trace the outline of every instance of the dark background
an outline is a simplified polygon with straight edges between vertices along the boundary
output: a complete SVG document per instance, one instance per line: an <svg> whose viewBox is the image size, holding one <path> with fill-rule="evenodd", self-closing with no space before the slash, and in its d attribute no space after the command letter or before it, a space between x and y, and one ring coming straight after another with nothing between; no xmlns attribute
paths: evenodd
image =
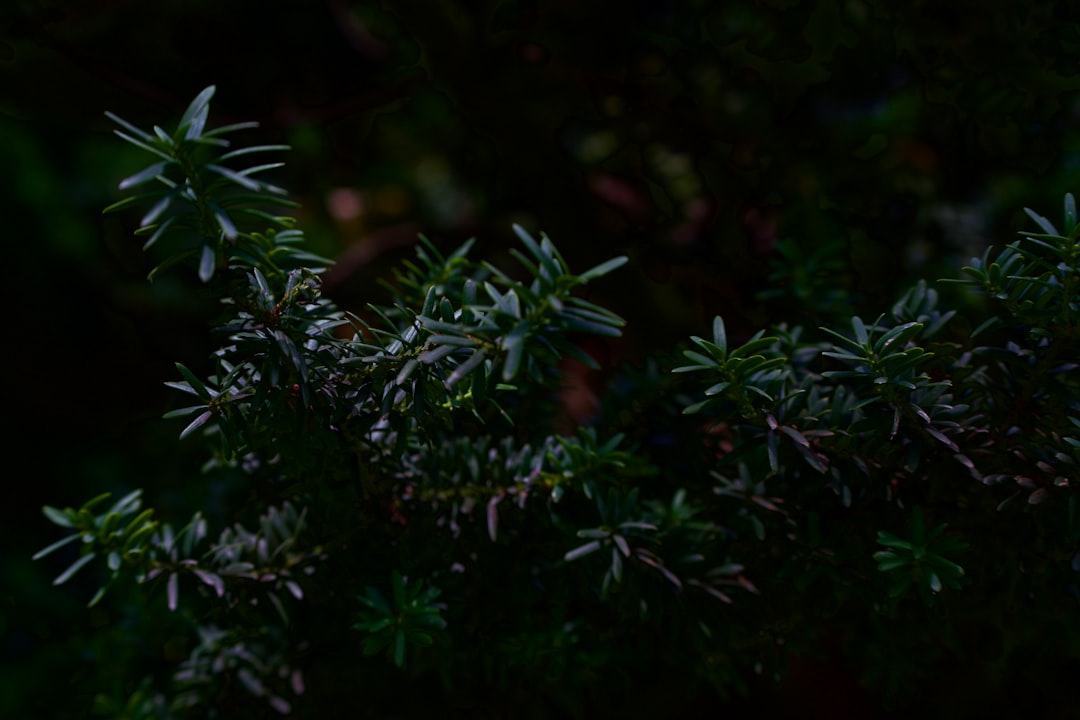
<svg viewBox="0 0 1080 720"><path fill-rule="evenodd" d="M578 271L619 253L631 256L630 265L597 285L594 296L629 320L627 337L609 349L609 364L665 350L723 314L735 336L779 320L819 325L856 312L876 317L915 279L952 276L967 259L1028 225L1021 209L1027 205L1055 220L1080 162L1080 12L1072 3L968 2L677 2L247 1L9 0L0 6L0 205L3 233L6 508L0 532L0 717L46 717L69 706L56 695L75 687L86 665L109 655L85 638L105 616L84 609L87 587L49 585L60 567L29 557L60 534L39 513L41 504L77 505L96 493L141 487L168 519L180 519L203 495L198 444L174 442L178 427L158 419L173 401L161 382L173 378L175 360L198 368L212 348L206 329L213 310L188 272L144 281L154 262L131 235L138 214L100 215L119 196L116 183L142 166L143 157L113 136L104 109L142 126L173 123L200 88L217 85L210 122L260 121L251 138L294 146L277 178L304 205L299 215L313 250L339 259L326 289L346 309L387 297L377 283L423 232L446 250L475 235L479 254L498 260L514 242L512 223L549 233Z"/></svg>

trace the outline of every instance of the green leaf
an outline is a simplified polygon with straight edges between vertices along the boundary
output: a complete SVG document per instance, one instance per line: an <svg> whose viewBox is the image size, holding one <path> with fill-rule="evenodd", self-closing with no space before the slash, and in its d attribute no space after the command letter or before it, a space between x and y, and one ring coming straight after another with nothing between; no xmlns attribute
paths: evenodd
<svg viewBox="0 0 1080 720"><path fill-rule="evenodd" d="M402 367L395 379L394 384L399 386L405 383L409 377L419 364L419 359L415 358L410 358Z"/></svg>
<svg viewBox="0 0 1080 720"><path fill-rule="evenodd" d="M206 409L208 405L202 404L204 405L191 406L170 411L162 415L162 419L174 419L188 416L194 413L202 411Z"/></svg>
<svg viewBox="0 0 1080 720"><path fill-rule="evenodd" d="M199 280L207 284L214 275L214 267L217 260L216 254L213 247L207 244L202 246L202 253L199 257Z"/></svg>
<svg viewBox="0 0 1080 720"><path fill-rule="evenodd" d="M938 594L942 589L942 584L940 579L934 571L926 569L924 577L928 585L933 592Z"/></svg>
<svg viewBox="0 0 1080 720"><path fill-rule="evenodd" d="M853 357L858 357L861 361L865 356L866 348L862 347L859 343L827 327L819 327L819 329L835 338L843 343L843 345L851 349L843 352L861 353L858 355L853 355ZM843 347L834 343L833 347L838 349Z"/></svg>
<svg viewBox="0 0 1080 720"><path fill-rule="evenodd" d="M613 313L608 312L602 313L578 307L571 307L561 311L560 314L568 316L575 316L594 321L604 325L622 327L626 325L625 320ZM555 297L550 297L549 302L553 301Z"/></svg>
<svg viewBox="0 0 1080 720"><path fill-rule="evenodd" d="M852 319L852 327L857 341L861 346L866 347L869 345L869 337L867 329L861 318L855 315Z"/></svg>
<svg viewBox="0 0 1080 720"><path fill-rule="evenodd" d="M141 504L142 489L137 489L132 491L114 503L107 514L117 514L122 515L137 511Z"/></svg>
<svg viewBox="0 0 1080 720"><path fill-rule="evenodd" d="M419 355L417 359L426 364L431 364L449 355L459 349L456 345L445 343L424 352Z"/></svg>
<svg viewBox="0 0 1080 720"><path fill-rule="evenodd" d="M90 552L77 560L56 578L53 582L53 586L58 586L64 583L83 567L93 560L96 556L96 553Z"/></svg>
<svg viewBox="0 0 1080 720"><path fill-rule="evenodd" d="M168 576L166 585L167 606L172 613L178 608L178 574L174 572Z"/></svg>
<svg viewBox="0 0 1080 720"><path fill-rule="evenodd" d="M183 439L202 426L212 418L214 414L212 410L207 410L185 427L178 438Z"/></svg>
<svg viewBox="0 0 1080 720"><path fill-rule="evenodd" d="M519 296L516 289L512 288L497 299L496 304L497 310L507 315L516 319L523 318Z"/></svg>
<svg viewBox="0 0 1080 720"><path fill-rule="evenodd" d="M705 368L716 368L721 367L719 363L713 359L703 355L694 351L687 350L682 353L688 359L697 362L701 366Z"/></svg>
<svg viewBox="0 0 1080 720"><path fill-rule="evenodd" d="M460 335L463 329L459 324L444 322L425 315L419 318L421 325L427 330L433 333L440 333L456 335Z"/></svg>
<svg viewBox="0 0 1080 720"><path fill-rule="evenodd" d="M602 543L598 540L594 540L567 552L563 559L568 562L578 559L597 551L602 547Z"/></svg>
<svg viewBox="0 0 1080 720"><path fill-rule="evenodd" d="M527 231L519 225L513 224L513 230L518 236L537 260L548 275L550 280L554 280L562 275L561 269L550 254L545 253Z"/></svg>
<svg viewBox="0 0 1080 720"><path fill-rule="evenodd" d="M828 461L822 456L816 453L811 449L800 444L796 444L795 447L805 461L814 469L823 474L827 472L829 468Z"/></svg>
<svg viewBox="0 0 1080 720"><path fill-rule="evenodd" d="M720 393L727 389L732 383L725 381L716 384L708 388L704 391L707 396L715 395Z"/></svg>
<svg viewBox="0 0 1080 720"><path fill-rule="evenodd" d="M438 297L435 286L432 286L428 288L420 315L423 316L432 316Z"/></svg>
<svg viewBox="0 0 1080 720"><path fill-rule="evenodd" d="M502 378L504 382L509 382L516 376L523 358L527 337L533 328L530 323L521 323L501 339L501 344L506 353L503 367Z"/></svg>
<svg viewBox="0 0 1080 720"><path fill-rule="evenodd" d="M175 216L167 218L160 226L158 226L149 239L144 244L142 250L146 251L158 241L172 225L177 218Z"/></svg>
<svg viewBox="0 0 1080 720"><path fill-rule="evenodd" d="M71 528L74 526L68 512L62 511L56 508L49 506L44 506L42 509L44 515L53 523L62 527Z"/></svg>
<svg viewBox="0 0 1080 720"><path fill-rule="evenodd" d="M81 510L85 510L88 511L99 505L113 495L109 492L105 492L100 494L83 504Z"/></svg>
<svg viewBox="0 0 1080 720"><path fill-rule="evenodd" d="M576 296L571 296L565 299L568 304L573 306L607 318L611 323L616 324L623 321L617 314L606 308L595 304Z"/></svg>
<svg viewBox="0 0 1080 720"><path fill-rule="evenodd" d="M265 277L258 267L253 268L252 276L259 290L263 297L273 300L273 294Z"/></svg>
<svg viewBox="0 0 1080 720"><path fill-rule="evenodd" d="M145 227L153 224L168 208L171 203L176 196L175 192L169 192L156 204L146 213L140 221L140 226Z"/></svg>
<svg viewBox="0 0 1080 720"><path fill-rule="evenodd" d="M928 565L932 566L935 570L947 583L965 575L963 567L939 555L934 554L926 557L924 562Z"/></svg>
<svg viewBox="0 0 1080 720"><path fill-rule="evenodd" d="M109 205L102 210L102 214L108 214L119 210L140 202L149 195L136 195L134 196L130 196Z"/></svg>
<svg viewBox="0 0 1080 720"><path fill-rule="evenodd" d="M1030 209L1025 207L1024 210L1027 215L1038 224L1043 231L1050 235L1059 236L1059 234L1057 230L1049 220Z"/></svg>
<svg viewBox="0 0 1080 720"><path fill-rule="evenodd" d="M187 139L199 136L208 111L208 105L216 90L215 85L210 85L202 90L189 105L182 116L178 124L178 131L198 125L198 130L193 134L189 128Z"/></svg>
<svg viewBox="0 0 1080 720"><path fill-rule="evenodd" d="M429 338L428 342L434 345L451 345L457 347L472 347L479 344L477 340L473 338L461 336L441 334L436 334Z"/></svg>
<svg viewBox="0 0 1080 720"><path fill-rule="evenodd" d="M734 358L745 358L754 355L762 350L768 349L778 341L778 338L770 336L771 337L760 337L754 338L729 353L729 357Z"/></svg>
<svg viewBox="0 0 1080 720"><path fill-rule="evenodd" d="M245 121L216 128L213 130L203 133L202 139L212 138L220 135L245 129L250 129L259 127L259 123L252 121Z"/></svg>
<svg viewBox="0 0 1080 720"><path fill-rule="evenodd" d="M225 592L224 582L219 575L197 568L192 570L200 580L213 589L217 597L222 598Z"/></svg>
<svg viewBox="0 0 1080 720"><path fill-rule="evenodd" d="M124 128L133 135L147 142L153 142L154 138L152 136L111 112L107 111L104 114L111 120Z"/></svg>
<svg viewBox="0 0 1080 720"><path fill-rule="evenodd" d="M148 281L153 282L156 276L167 269L184 261L193 256L197 252L193 250L187 252L174 254L168 257L152 269L147 276Z"/></svg>
<svg viewBox="0 0 1080 720"><path fill-rule="evenodd" d="M154 511L152 508L147 508L140 513L127 524L121 534L126 537L130 536L133 531L143 528L148 521L149 523ZM151 525L156 525L156 523L151 523Z"/></svg>
<svg viewBox="0 0 1080 720"><path fill-rule="evenodd" d="M778 430L789 436L796 444L805 448L809 448L810 446L809 442L805 436L792 427L781 425Z"/></svg>
<svg viewBox="0 0 1080 720"><path fill-rule="evenodd" d="M551 240L543 231L541 234L541 249L558 263L561 274L565 274L567 266L565 259Z"/></svg>
<svg viewBox="0 0 1080 720"><path fill-rule="evenodd" d="M875 352L881 353L885 351L890 344L895 344L896 348L901 348L924 327L920 322L908 322L891 329L878 338L874 345Z"/></svg>
<svg viewBox="0 0 1080 720"><path fill-rule="evenodd" d="M174 160L169 154L149 143L154 142L154 138L147 136L147 142L144 142L118 130L113 131L119 137L141 149L169 161Z"/></svg>
<svg viewBox="0 0 1080 720"><path fill-rule="evenodd" d="M473 370L486 358L485 350L481 349L475 352L467 359L459 365L458 365L445 382L445 386L449 389Z"/></svg>
<svg viewBox="0 0 1080 720"><path fill-rule="evenodd" d="M713 403L712 398L689 405L682 410L682 414L694 414L699 412L707 406Z"/></svg>
<svg viewBox="0 0 1080 720"><path fill-rule="evenodd" d="M970 337L973 338L977 336L986 330L1002 323L1002 319L996 316L992 316L972 331Z"/></svg>
<svg viewBox="0 0 1080 720"><path fill-rule="evenodd" d="M715 316L713 323L713 335L715 344L719 347L722 352L726 355L728 346L727 341L725 325L723 319L719 316Z"/></svg>
<svg viewBox="0 0 1080 720"><path fill-rule="evenodd" d="M158 522L150 522L127 534L123 547L123 553L129 553L136 550L142 541L146 539L154 533L158 528Z"/></svg>
<svg viewBox="0 0 1080 720"><path fill-rule="evenodd" d="M542 282L541 288L551 288L552 279L545 277L546 273L542 273L538 266L529 259L526 255L515 248L511 248L509 253L522 264L531 275Z"/></svg>
<svg viewBox="0 0 1080 720"><path fill-rule="evenodd" d="M220 162L240 156L254 153L278 151L287 151L291 149L290 145L280 144L274 144L270 145L262 145L246 147L231 151L220 156L217 160Z"/></svg>
<svg viewBox="0 0 1080 720"><path fill-rule="evenodd" d="M40 550L32 556L32 560L37 560L48 555L57 550L67 545L80 539L81 535L77 533L61 539Z"/></svg>
<svg viewBox="0 0 1080 720"><path fill-rule="evenodd" d="M97 605L107 592L108 586L106 585L98 589L98 590L88 603L86 607L91 608Z"/></svg>
<svg viewBox="0 0 1080 720"><path fill-rule="evenodd" d="M885 531L879 531L877 541L880 544L900 549L909 550L909 551L913 549L913 544L894 535Z"/></svg>
<svg viewBox="0 0 1080 720"><path fill-rule="evenodd" d="M172 137L163 129L161 127L154 125L153 130L162 146L167 148L172 149L175 144Z"/></svg>
<svg viewBox="0 0 1080 720"><path fill-rule="evenodd" d="M216 207L211 204L214 217L224 237L230 241L235 240L238 234L238 230L229 216L222 210ZM206 247L208 246L204 246L204 254Z"/></svg>
<svg viewBox="0 0 1080 720"><path fill-rule="evenodd" d="M889 551L880 551L873 554L873 558L877 561L877 569L882 572L887 572L911 565L910 564L910 559L896 554Z"/></svg>
<svg viewBox="0 0 1080 720"><path fill-rule="evenodd" d="M606 324L603 324L570 315L564 315L565 319L565 328L570 331L587 333L612 337L620 337L622 334L621 330Z"/></svg>
<svg viewBox="0 0 1080 720"><path fill-rule="evenodd" d="M406 656L406 637L405 632L399 629L394 634L393 657L394 664L401 669L404 665Z"/></svg>
<svg viewBox="0 0 1080 720"><path fill-rule="evenodd" d="M162 161L152 165L133 175L126 178L119 183L119 189L124 190L136 186L152 179L162 174L163 170L172 163L169 161Z"/></svg>
<svg viewBox="0 0 1080 720"><path fill-rule="evenodd" d="M616 548L612 548L611 554L612 560L610 571L613 578L617 583L621 583L623 575L623 561L620 554Z"/></svg>
<svg viewBox="0 0 1080 720"><path fill-rule="evenodd" d="M205 385L185 366L180 363L174 363L180 373L191 388L194 393L204 400L209 403L214 397Z"/></svg>
<svg viewBox="0 0 1080 720"><path fill-rule="evenodd" d="M627 263L629 258L625 256L620 256L602 263L585 272L578 276L579 280L583 282L587 282L607 274Z"/></svg>
<svg viewBox="0 0 1080 720"><path fill-rule="evenodd" d="M262 188L262 184L242 174L225 167L214 164L207 164L206 168L220 175L226 179L249 190L258 192Z"/></svg>
<svg viewBox="0 0 1080 720"><path fill-rule="evenodd" d="M716 367L715 363L708 366L703 365L683 366L677 367L672 369L671 373L679 373L694 372L704 370L714 370Z"/></svg>
<svg viewBox="0 0 1080 720"><path fill-rule="evenodd" d="M925 426L924 429L927 433L954 452L959 452L959 448L952 439L936 429L930 426Z"/></svg>

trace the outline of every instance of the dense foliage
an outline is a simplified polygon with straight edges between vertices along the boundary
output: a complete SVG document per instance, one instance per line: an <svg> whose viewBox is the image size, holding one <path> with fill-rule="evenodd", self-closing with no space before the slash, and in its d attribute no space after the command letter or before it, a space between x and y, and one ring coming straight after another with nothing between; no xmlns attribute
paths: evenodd
<svg viewBox="0 0 1080 720"><path fill-rule="evenodd" d="M574 274L550 238L517 227L516 268L470 259L470 242L450 253L425 240L393 277L395 301L354 314L341 311L319 292L326 261L305 251L283 190L259 178L277 164L245 164L283 146L231 144L248 123L210 129L210 87L193 100L174 131L141 129L117 117L119 135L152 156L153 163L120 183L136 193L109 209L143 208L138 232L161 261L152 276L175 265L191 267L222 304L211 370L202 377L179 362L173 387L195 404L173 410L186 443L204 437L212 453L200 479L208 507L182 524L143 508L140 491L44 513L69 533L37 555L59 558L57 585L84 571L103 579L89 604L112 603L125 622L101 632L124 647L127 680L99 690L94 709L111 717L228 717L276 712L307 717L335 707L375 716L433 706L492 716L527 705L537 716L584 716L599 709L681 708L769 684L785 674L791 657L817 657L831 650L866 671L860 681L892 705L911 701L900 692L948 669L960 688L977 677L958 668L985 659L1004 674L1041 643L1074 644L1076 632L1061 619L1075 611L1080 538L1073 473L1080 456L1077 386L1080 232L1072 195L1066 196L1062 230L1029 209L1038 231L973 261L960 282L989 300L945 309L931 283L918 283L872 321L852 317L832 328L780 324L746 338L730 337L722 317L713 321L710 335L613 374L597 416L570 430L559 399L567 359L595 367L583 339L618 336L625 321L582 295L591 282L619 269L625 257ZM205 516L233 513L228 526L212 529ZM1038 622L1013 621L1036 607Z"/></svg>

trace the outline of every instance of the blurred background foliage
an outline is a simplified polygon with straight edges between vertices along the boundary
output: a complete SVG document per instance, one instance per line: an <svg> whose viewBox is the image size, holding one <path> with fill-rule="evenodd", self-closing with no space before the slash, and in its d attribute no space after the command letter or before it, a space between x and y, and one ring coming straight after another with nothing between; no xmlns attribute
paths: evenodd
<svg viewBox="0 0 1080 720"><path fill-rule="evenodd" d="M277 178L304 205L299 214L313 251L339 260L326 279L328 294L349 310L387 295L378 283L423 232L447 249L476 235L478 255L498 259L513 242L511 223L551 234L576 270L624 253L632 259L617 281L600 281L594 298L629 319L626 337L600 350L604 364L635 362L705 328L719 312L739 338L774 320L821 325L857 312L875 316L917 279L947 276L991 242L1008 242L1025 223L1022 207L1053 212L1080 164L1080 6L1065 2L928 2L761 0L609 3L529 1L203 0L8 0L0 5L0 189L5 238L7 422L9 502L0 574L0 717L60 717L83 702L79 678L121 662L126 648L86 643L87 628L140 622L136 607L121 617L83 609L84 588L51 589L55 568L28 558L56 536L37 509L44 503L73 504L102 491L146 486L151 504L182 517L205 492L198 446L176 443L174 425L160 421L175 360L200 368L212 346L205 326L214 309L195 282L177 274L146 284L153 262L130 235L139 218L99 212L118 197L116 182L139 167L135 152L113 137L104 109L142 126L176 116L201 87L218 85L213 123L259 120L261 140L294 146ZM162 658L184 653L164 643ZM228 482L213 485L227 503ZM585 379L599 389L604 374Z"/></svg>

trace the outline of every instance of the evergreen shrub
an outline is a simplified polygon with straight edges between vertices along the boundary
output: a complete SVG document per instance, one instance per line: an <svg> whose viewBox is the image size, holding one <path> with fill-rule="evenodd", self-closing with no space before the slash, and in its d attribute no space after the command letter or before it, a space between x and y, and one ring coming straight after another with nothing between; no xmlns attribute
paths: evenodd
<svg viewBox="0 0 1080 720"><path fill-rule="evenodd" d="M116 621L100 631L124 651L129 674L122 683L102 681L92 712L118 718L317 716L330 709L352 716L392 717L424 709L463 716L585 717L600 712L687 711L697 703L760 690L784 678L792 658L841 657L856 681L887 704L902 708L914 687L959 691L1027 664L1036 653L1074 649L1080 538L1075 474L1080 455L1077 359L1080 348L1080 228L1072 195L1066 197L1062 229L1029 209L1036 228L997 252L991 248L962 272L969 300L944 308L933 285L921 282L878 315L823 329L778 325L747 338L730 337L720 316L705 333L636 367L614 368L595 420L566 433L558 405L562 358L598 365L580 346L585 336L619 337L625 320L582 296L581 289L627 262L622 256L581 273L572 272L552 240L517 228L516 268L471 259L469 243L449 253L424 240L393 276L394 303L345 313L320 293L320 274L331 263L305 251L285 191L261 179L283 146L244 146L231 139L250 123L210 129L211 86L194 99L174 131L143 130L113 115L119 137L143 149L153 163L119 183L130 195L107 210L142 209L137 233L162 261L151 274L190 267L222 304L211 371L202 377L180 362L171 385L187 403L170 413L184 442L205 442L210 453L200 482L209 504L223 502L211 489L226 477L244 489L225 506L234 522L213 528L201 512L180 524L144 506L141 490L43 513L68 533L36 555L57 563L59 586L83 570L101 581L89 605L104 603Z"/></svg>

